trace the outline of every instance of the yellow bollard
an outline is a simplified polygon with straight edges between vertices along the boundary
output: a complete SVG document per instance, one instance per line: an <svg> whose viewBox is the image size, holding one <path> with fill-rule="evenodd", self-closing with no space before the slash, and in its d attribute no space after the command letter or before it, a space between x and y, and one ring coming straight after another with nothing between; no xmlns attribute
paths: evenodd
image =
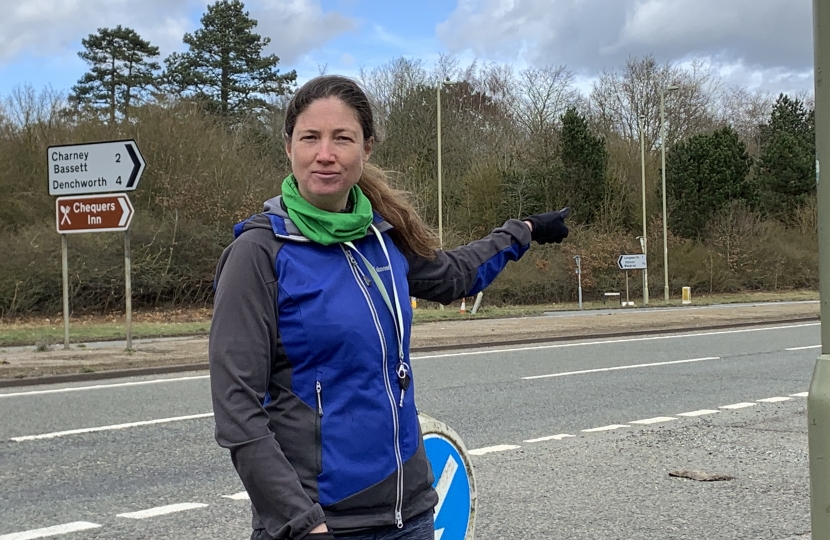
<svg viewBox="0 0 830 540"><path fill-rule="evenodd" d="M682 304L691 304L691 288L687 286L682 288Z"/></svg>

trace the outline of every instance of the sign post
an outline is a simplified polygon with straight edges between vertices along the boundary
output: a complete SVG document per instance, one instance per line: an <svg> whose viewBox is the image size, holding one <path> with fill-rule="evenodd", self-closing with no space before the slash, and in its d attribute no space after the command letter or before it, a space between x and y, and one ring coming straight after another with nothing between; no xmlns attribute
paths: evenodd
<svg viewBox="0 0 830 540"><path fill-rule="evenodd" d="M582 310L583 308L582 295L581 272L581 255L575 255L573 258L575 262L576 266L576 273L578 277L578 299L579 309Z"/></svg>
<svg viewBox="0 0 830 540"><path fill-rule="evenodd" d="M131 268L129 228L134 212L133 206L125 192L135 190L138 186L146 164L134 139L93 143L51 146L47 150L48 189L50 195L56 196L56 228L62 237L62 261L64 328L64 348L69 350L69 323L67 234L93 232L123 231L125 250L125 279L126 337L127 349L132 350L131 303Z"/></svg>
<svg viewBox="0 0 830 540"><path fill-rule="evenodd" d="M434 540L473 540L477 499L475 480L471 460L463 443L458 434L445 424L421 413L419 419L427 456L435 476L433 487L438 494L439 500L434 510L435 516Z"/></svg>

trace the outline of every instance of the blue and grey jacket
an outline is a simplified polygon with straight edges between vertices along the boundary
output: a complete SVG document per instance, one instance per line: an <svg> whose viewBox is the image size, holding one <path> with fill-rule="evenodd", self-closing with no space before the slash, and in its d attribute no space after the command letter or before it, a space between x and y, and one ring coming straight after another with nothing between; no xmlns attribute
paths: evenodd
<svg viewBox="0 0 830 540"><path fill-rule="evenodd" d="M305 238L287 216L278 197L266 202L265 211L236 226L234 242L224 251L216 270L214 311L209 344L211 384L217 443L230 450L231 458L253 505L253 529L265 529L272 538L299 539L323 521L337 534L398 523L431 509L437 502L432 473L426 457L415 406L415 386L409 363L409 342L412 312L408 298L413 296L446 304L485 289L509 261L519 259L530 245L530 229L519 220L510 220L485 238L450 251L439 251L434 261L400 251L389 234L392 227L377 214L367 236L350 244L324 246Z"/></svg>

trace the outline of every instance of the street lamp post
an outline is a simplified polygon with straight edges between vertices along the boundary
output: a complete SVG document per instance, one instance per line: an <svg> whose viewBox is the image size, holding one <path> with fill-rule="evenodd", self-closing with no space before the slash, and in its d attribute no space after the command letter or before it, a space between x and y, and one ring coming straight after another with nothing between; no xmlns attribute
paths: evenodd
<svg viewBox="0 0 830 540"><path fill-rule="evenodd" d="M441 89L444 82L439 82L436 89L437 117L437 172L438 206L438 230L440 247L443 248L443 234L442 201L442 150L441 135L442 131L441 124Z"/></svg>
<svg viewBox="0 0 830 540"><path fill-rule="evenodd" d="M661 139L662 181L663 245L664 287L664 300L669 301L668 261L667 238L666 180L665 141L665 93L676 90L680 87L671 85L660 90L660 106L661 124L660 141Z"/></svg>
<svg viewBox="0 0 830 540"><path fill-rule="evenodd" d="M449 86L455 83L448 81L439 81L436 90L437 118L437 167L438 211L438 231L440 247L443 248L443 219L442 196L442 144L441 139L442 135L441 112L441 89L445 86Z"/></svg>
<svg viewBox="0 0 830 540"><path fill-rule="evenodd" d="M643 127L643 118L641 114L638 118L638 125L640 137L641 155L642 200L643 220L643 235L642 240L643 254L646 255L647 262L647 231L646 198L645 165L645 151ZM647 268L643 268L643 301L644 305L648 305L649 296L648 295L648 273Z"/></svg>

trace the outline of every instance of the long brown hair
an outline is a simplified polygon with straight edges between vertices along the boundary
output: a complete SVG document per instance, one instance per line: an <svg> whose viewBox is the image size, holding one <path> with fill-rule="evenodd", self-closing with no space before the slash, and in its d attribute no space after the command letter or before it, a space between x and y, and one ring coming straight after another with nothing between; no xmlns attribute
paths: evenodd
<svg viewBox="0 0 830 540"><path fill-rule="evenodd" d="M371 203L374 210L384 217L394 228L392 234L400 247L413 253L434 260L439 243L437 236L424 222L407 199L407 193L391 187L386 173L381 169L369 163L365 163L358 185ZM376 137L376 133L371 105L365 93L355 81L345 77L332 75L314 78L302 86L295 94L288 105L285 118L284 133L289 140L292 136L298 116L317 100L334 97L339 99L353 110L362 129L364 142Z"/></svg>

